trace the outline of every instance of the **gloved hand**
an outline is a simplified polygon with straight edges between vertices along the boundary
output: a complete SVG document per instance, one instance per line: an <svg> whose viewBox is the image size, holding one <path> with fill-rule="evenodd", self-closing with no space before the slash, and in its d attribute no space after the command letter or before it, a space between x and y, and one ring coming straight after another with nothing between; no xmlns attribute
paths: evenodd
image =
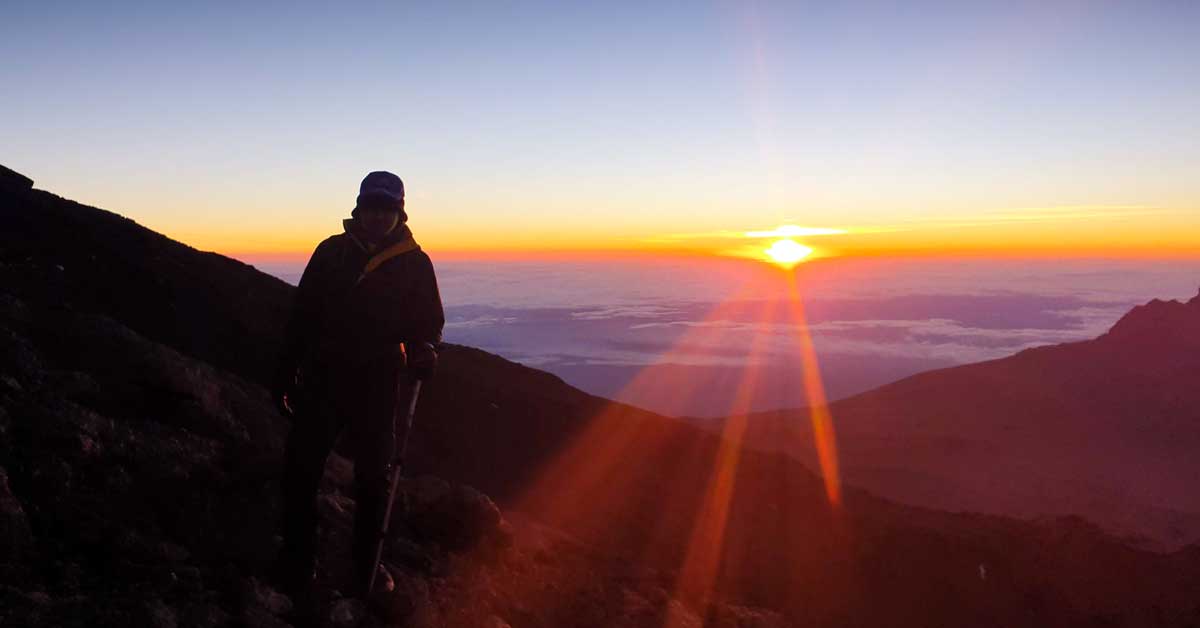
<svg viewBox="0 0 1200 628"><path fill-rule="evenodd" d="M298 373L296 367L280 367L277 372L273 382L271 394L276 407L282 416L289 419L294 418L295 412L293 405L297 388Z"/></svg>
<svg viewBox="0 0 1200 628"><path fill-rule="evenodd" d="M436 369L438 359L438 355L433 345L429 343L415 343L413 346L408 348L407 361L410 372L416 379L425 380L432 378Z"/></svg>

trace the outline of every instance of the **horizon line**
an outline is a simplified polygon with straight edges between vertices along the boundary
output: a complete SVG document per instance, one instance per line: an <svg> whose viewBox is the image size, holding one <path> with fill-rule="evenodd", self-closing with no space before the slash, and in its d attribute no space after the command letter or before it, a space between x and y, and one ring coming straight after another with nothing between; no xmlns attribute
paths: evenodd
<svg viewBox="0 0 1200 628"><path fill-rule="evenodd" d="M1200 248L1184 247L1134 247L1104 248L1086 247L1055 249L1044 247L1024 247L1002 248L980 247L930 248L913 247L824 251L801 265L838 260L855 261L919 259L924 260L942 259L1037 260L1059 259L1092 260L1164 261L1175 260L1200 261ZM592 260L599 261L621 259L702 259L711 261L748 262L766 265L766 260L708 250L652 248L546 248L526 249L504 248L443 248L422 246L423 250L439 259L505 261L542 260ZM212 250L211 252L237 259L269 260L278 262L305 261L311 256L311 251L295 250Z"/></svg>

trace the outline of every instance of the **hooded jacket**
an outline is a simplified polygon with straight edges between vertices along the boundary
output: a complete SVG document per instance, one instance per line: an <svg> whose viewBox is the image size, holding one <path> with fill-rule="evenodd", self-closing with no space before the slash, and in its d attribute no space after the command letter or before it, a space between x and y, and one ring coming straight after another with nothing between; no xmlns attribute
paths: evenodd
<svg viewBox="0 0 1200 628"><path fill-rule="evenodd" d="M349 218L343 222L345 231L321 242L312 255L302 275L286 332L281 368L288 373L311 361L327 366L360 364L375 356L396 352L397 343L438 343L441 339L444 315L432 262L415 242L407 225L401 223L375 247L369 247L357 233L357 223Z"/></svg>

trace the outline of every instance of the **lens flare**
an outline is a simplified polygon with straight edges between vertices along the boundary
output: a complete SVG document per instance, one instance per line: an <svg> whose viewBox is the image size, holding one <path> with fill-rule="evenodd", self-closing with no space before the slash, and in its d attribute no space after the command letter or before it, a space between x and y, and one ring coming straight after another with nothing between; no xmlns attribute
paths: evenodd
<svg viewBox="0 0 1200 628"><path fill-rule="evenodd" d="M811 248L800 244L790 239L780 239L772 243L770 247L765 250L765 253L770 260L777 264L786 268L792 267L799 263L814 251Z"/></svg>

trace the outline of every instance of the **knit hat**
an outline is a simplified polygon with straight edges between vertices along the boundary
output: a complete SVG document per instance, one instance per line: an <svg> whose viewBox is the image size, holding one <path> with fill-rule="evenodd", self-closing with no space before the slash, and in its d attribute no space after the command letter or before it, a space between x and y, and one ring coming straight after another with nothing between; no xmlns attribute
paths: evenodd
<svg viewBox="0 0 1200 628"><path fill-rule="evenodd" d="M404 212L404 186L402 180L395 174L385 171L375 171L370 173L362 180L353 215L366 203L377 204L382 202L394 204L401 214L401 222L406 221L407 217Z"/></svg>

